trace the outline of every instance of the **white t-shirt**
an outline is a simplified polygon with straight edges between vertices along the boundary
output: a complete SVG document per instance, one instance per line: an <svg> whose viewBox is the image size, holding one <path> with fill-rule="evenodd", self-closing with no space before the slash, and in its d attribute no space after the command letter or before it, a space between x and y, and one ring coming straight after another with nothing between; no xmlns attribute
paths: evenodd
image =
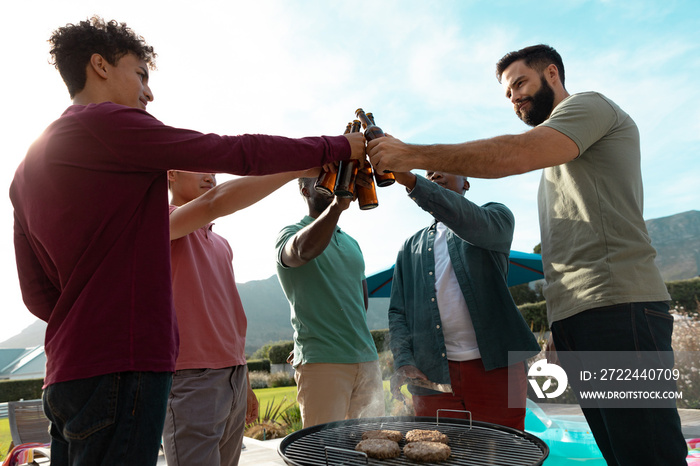
<svg viewBox="0 0 700 466"><path fill-rule="evenodd" d="M447 227L439 221L436 226L436 234L434 246L436 289L437 302L442 323L442 329L445 342L448 360L459 361L464 361L481 358L475 333L467 305L456 277L449 255L446 236Z"/></svg>

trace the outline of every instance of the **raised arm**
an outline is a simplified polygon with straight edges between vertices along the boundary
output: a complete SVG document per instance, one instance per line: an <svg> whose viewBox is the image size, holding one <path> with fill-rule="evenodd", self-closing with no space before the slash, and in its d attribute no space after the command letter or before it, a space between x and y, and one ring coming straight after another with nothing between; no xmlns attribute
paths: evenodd
<svg viewBox="0 0 700 466"><path fill-rule="evenodd" d="M217 218L230 214L248 207L264 198L288 182L302 176L317 176L319 168L309 170L279 173L271 175L242 177L220 184L204 194L176 209L170 216L170 236L171 240L182 237L206 225Z"/></svg>
<svg viewBox="0 0 700 466"><path fill-rule="evenodd" d="M281 259L283 264L288 267L299 267L318 257L326 248L330 242L337 225L339 218L343 211L347 209L351 201L350 199L334 197L332 203L313 222L297 232L296 234L287 240L281 252Z"/></svg>

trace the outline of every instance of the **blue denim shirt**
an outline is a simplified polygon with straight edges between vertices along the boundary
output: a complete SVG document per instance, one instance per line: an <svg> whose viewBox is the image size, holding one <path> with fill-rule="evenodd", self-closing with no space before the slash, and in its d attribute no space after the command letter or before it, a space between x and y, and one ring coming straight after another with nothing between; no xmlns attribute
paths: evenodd
<svg viewBox="0 0 700 466"><path fill-rule="evenodd" d="M514 228L514 215L504 204L490 202L480 207L460 195L419 176L409 196L423 209L433 215L435 222L406 240L397 257L392 286L389 311L390 345L394 358L394 368L413 364L432 381L438 383L450 383L448 362L436 294L434 249L436 221L443 222L447 227L447 243L451 262L469 310L483 364L486 370L509 366L508 351L521 351L533 356L540 351L540 347L513 300L507 285L508 261ZM436 392L411 386L411 392L421 395Z"/></svg>

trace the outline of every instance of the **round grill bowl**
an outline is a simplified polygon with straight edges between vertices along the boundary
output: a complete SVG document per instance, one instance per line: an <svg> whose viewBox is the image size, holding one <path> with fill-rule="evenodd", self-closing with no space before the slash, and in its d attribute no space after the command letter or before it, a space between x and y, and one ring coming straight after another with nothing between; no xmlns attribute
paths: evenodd
<svg viewBox="0 0 700 466"><path fill-rule="evenodd" d="M302 429L285 437L278 447L278 452L286 464L294 466L334 465L396 465L417 464L404 456L388 459L373 459L354 451L355 446L362 440L362 433L369 430L396 430L405 434L412 429L438 430L448 436L452 455L446 461L435 463L419 463L425 465L430 465L519 466L541 465L549 454L549 449L543 441L534 435L508 427L483 422L449 418L403 416L355 419L333 422ZM403 450L405 439L398 443Z"/></svg>

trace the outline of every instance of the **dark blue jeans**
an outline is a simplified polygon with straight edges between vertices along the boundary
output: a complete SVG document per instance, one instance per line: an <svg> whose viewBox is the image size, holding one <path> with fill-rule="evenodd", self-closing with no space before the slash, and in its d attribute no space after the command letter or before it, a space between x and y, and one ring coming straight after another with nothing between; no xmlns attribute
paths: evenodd
<svg viewBox="0 0 700 466"><path fill-rule="evenodd" d="M161 439L167 402L173 374L161 372L124 372L52 384L46 388L43 398L44 410L51 423L51 466L76 465L156 465Z"/></svg>
<svg viewBox="0 0 700 466"><path fill-rule="evenodd" d="M583 412L599 447L609 466L665 466L686 465L687 448L681 429L680 418L676 408L583 408ZM627 303L588 310L552 324L552 331L556 349L562 351L633 351L637 352L672 351L671 342L673 327L673 318L669 313L668 305L661 302L649 303ZM581 382L570 376L569 381L576 392L587 387L577 387ZM573 367L566 368L566 360L562 358L561 362L567 372L577 370Z"/></svg>

